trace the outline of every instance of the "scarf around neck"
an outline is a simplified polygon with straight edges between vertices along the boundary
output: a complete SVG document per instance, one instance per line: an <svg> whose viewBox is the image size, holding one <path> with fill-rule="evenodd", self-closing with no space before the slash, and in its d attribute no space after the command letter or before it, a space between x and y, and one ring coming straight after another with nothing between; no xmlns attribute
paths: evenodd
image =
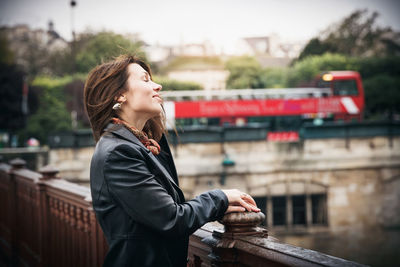
<svg viewBox="0 0 400 267"><path fill-rule="evenodd" d="M112 118L111 122L115 124L117 124L125 126L128 130L134 134L145 147L151 151L153 155L159 155L161 151L160 145L154 139L148 138L147 134L145 132L141 131L134 127L129 125L127 122L118 118Z"/></svg>

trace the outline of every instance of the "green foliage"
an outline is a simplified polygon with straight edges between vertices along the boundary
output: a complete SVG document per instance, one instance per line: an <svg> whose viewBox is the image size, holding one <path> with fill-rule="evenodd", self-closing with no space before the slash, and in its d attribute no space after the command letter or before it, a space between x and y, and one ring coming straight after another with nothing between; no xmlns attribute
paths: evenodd
<svg viewBox="0 0 400 267"><path fill-rule="evenodd" d="M32 82L32 86L40 89L40 103L37 112L28 118L27 127L20 132L20 137L23 141L30 137L35 137L43 144L47 143L47 137L49 133L57 131L71 130L71 117L65 105L66 99L64 92L64 86L72 81L73 77L55 78L45 77L38 77Z"/></svg>
<svg viewBox="0 0 400 267"><path fill-rule="evenodd" d="M311 39L304 48L303 50L300 54L298 58L298 60L299 60L303 59L309 55L321 55L329 51L334 53L335 49L331 43L324 42L320 40L320 39L316 37Z"/></svg>
<svg viewBox="0 0 400 267"><path fill-rule="evenodd" d="M56 50L49 54L49 55L47 59L47 70L43 72L48 73L57 76L69 75L75 73L75 60L71 50L68 46L68 48Z"/></svg>
<svg viewBox="0 0 400 267"><path fill-rule="evenodd" d="M367 119L375 119L386 118L396 113L400 114L400 56L395 57L373 58L364 58L358 59L356 68L355 69L359 71L363 79L363 83L365 92L365 98L366 104L365 115Z"/></svg>
<svg viewBox="0 0 400 267"><path fill-rule="evenodd" d="M288 86L286 85L287 73L287 69L283 68L264 68L260 74L260 81L264 88L282 88Z"/></svg>
<svg viewBox="0 0 400 267"><path fill-rule="evenodd" d="M76 53L76 71L85 73L89 72L92 68L101 63L112 59L122 54L135 54L144 59L145 55L140 49L140 44L133 42L121 35L110 32L101 32L96 34L87 36L85 37L85 41L77 42L75 47ZM82 46L78 46L79 43Z"/></svg>
<svg viewBox="0 0 400 267"><path fill-rule="evenodd" d="M400 76L393 76L383 73L371 77L367 79L365 79L363 83L365 92L366 110L366 117L372 119L383 119L389 117L395 113L400 113Z"/></svg>
<svg viewBox="0 0 400 267"><path fill-rule="evenodd" d="M229 69L230 74L227 80L227 88L232 89L259 88L281 88L286 86L287 69L283 68L267 68L263 69L256 59L254 57L244 56L242 57L234 57L230 59L226 62L226 69Z"/></svg>
<svg viewBox="0 0 400 267"><path fill-rule="evenodd" d="M310 56L302 60L295 63L293 67L289 69L287 80L287 86L292 87L300 86L310 81L317 75L323 71L344 70L355 70L356 62L354 58L350 58L343 55L326 53L326 54L319 56Z"/></svg>
<svg viewBox="0 0 400 267"><path fill-rule="evenodd" d="M400 102L400 86L399 82L400 72L400 46L398 45L399 33L394 31L390 28L381 28L376 25L376 20L378 16L377 12L370 13L366 10L359 10L354 12L337 24L331 26L327 29L321 35L310 40L301 53L298 59L293 62L288 74L287 82L289 87L301 85L322 71L329 70L354 70L360 72L364 85L366 106L365 109L365 117L368 119L376 119L391 116L391 114L400 112L399 104Z"/></svg>
<svg viewBox="0 0 400 267"><path fill-rule="evenodd" d="M161 76L155 76L153 77L155 82L162 85L163 91L169 91L176 90L174 91L183 90L203 90L202 85L199 84L194 82L184 81L180 81Z"/></svg>
<svg viewBox="0 0 400 267"><path fill-rule="evenodd" d="M299 60L303 59L311 55L321 55L327 52L334 53L338 53L350 56L377 56L398 55L400 52L400 47L398 44L399 38L399 34L393 31L390 27L382 28L376 25L376 20L378 17L378 13L374 12L369 14L368 10L357 10L341 21L337 24L332 25L317 37L311 39L300 54Z"/></svg>
<svg viewBox="0 0 400 267"><path fill-rule="evenodd" d="M393 56L391 57L379 57L359 58L355 67L355 69L359 71L362 77L365 79L372 77L378 74L383 73L387 74L391 76L400 76L400 56Z"/></svg>
<svg viewBox="0 0 400 267"><path fill-rule="evenodd" d="M241 57L234 57L230 59L226 62L226 68L230 73L226 83L226 87L230 89L253 88L263 88L264 86L261 79L262 69L261 65L258 62L254 57L243 56Z"/></svg>
<svg viewBox="0 0 400 267"><path fill-rule="evenodd" d="M0 32L0 63L2 63L10 65L14 63L14 54L11 49L10 49L8 40L7 39L2 32L1 34Z"/></svg>
<svg viewBox="0 0 400 267"><path fill-rule="evenodd" d="M171 61L171 62L160 70L160 73L165 73L172 70L201 70L218 69L222 69L224 66L222 60L218 57L211 57L189 56L180 56L175 58Z"/></svg>
<svg viewBox="0 0 400 267"><path fill-rule="evenodd" d="M0 105L1 109L0 116L0 130L15 130L25 126L25 121L26 115L22 110L22 96L24 80L24 73L20 71L18 67L12 64L8 64L0 62Z"/></svg>

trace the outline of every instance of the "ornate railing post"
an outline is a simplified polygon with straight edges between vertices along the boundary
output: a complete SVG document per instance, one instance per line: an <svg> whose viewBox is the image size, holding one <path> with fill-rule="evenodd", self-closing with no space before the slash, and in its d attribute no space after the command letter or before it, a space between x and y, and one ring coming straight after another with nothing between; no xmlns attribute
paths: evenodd
<svg viewBox="0 0 400 267"><path fill-rule="evenodd" d="M59 178L58 177L57 175L59 172L60 171L51 165L47 165L39 169L39 173L43 174L41 180L46 180Z"/></svg>
<svg viewBox="0 0 400 267"><path fill-rule="evenodd" d="M9 161L11 168L9 171L10 183L11 201L9 204L10 211L12 211L11 229L12 235L11 244L12 256L11 260L13 265L18 266L19 257L19 235L18 228L19 230L17 215L18 217L18 199L17 195L16 186L15 171L25 168L26 164L26 161L20 158L16 158Z"/></svg>
<svg viewBox="0 0 400 267"><path fill-rule="evenodd" d="M46 185L45 181L58 178L57 175L59 172L59 170L50 165L47 165L39 169L39 173L42 175L37 184L38 195L37 200L37 205L38 203L40 213L38 218L40 231L39 237L40 255L41 256L40 263L41 266L49 266L50 261L49 252L49 245L52 246L51 242L51 238L48 233L49 231L49 223L50 205L46 190Z"/></svg>
<svg viewBox="0 0 400 267"><path fill-rule="evenodd" d="M212 252L209 256L212 265L219 266L239 266L239 262L237 262L237 253L234 247L236 241L236 237L247 236L268 237L268 232L265 228L257 227L265 218L265 215L261 212L257 213L253 212L246 212L242 213L230 213L224 216L219 222L224 225L224 230L214 230L212 236L201 240L212 248Z"/></svg>
<svg viewBox="0 0 400 267"><path fill-rule="evenodd" d="M26 164L26 161L20 158L16 158L14 159L9 161L9 162L12 167L11 171L19 169L25 168Z"/></svg>
<svg viewBox="0 0 400 267"><path fill-rule="evenodd" d="M224 233L220 233L225 237L232 237L240 235L253 236L257 236L268 237L267 229L258 227L265 218L265 215L261 212L257 213L253 212L245 212L243 213L230 213L224 216L220 222L224 225ZM217 233L217 231L214 232Z"/></svg>

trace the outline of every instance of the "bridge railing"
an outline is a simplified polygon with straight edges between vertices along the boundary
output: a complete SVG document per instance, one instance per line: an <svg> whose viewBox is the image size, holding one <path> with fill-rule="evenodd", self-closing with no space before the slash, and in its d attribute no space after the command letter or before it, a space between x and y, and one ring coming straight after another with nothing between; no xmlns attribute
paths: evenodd
<svg viewBox="0 0 400 267"><path fill-rule="evenodd" d="M207 126L185 127L177 127L178 136L174 130L169 130L168 138L171 144L199 143L222 142L241 142L266 140L269 132L280 131L271 128L268 123L261 124L251 124L243 126ZM380 136L390 138L400 135L400 121L384 121L370 122L366 121L364 122L326 122L321 125L315 125L312 123L304 123L298 130L300 136L300 140L328 138L340 138L345 139L363 137L371 137ZM49 146L52 148L75 148L90 147L95 145L93 140L92 133L89 129L72 132L53 133L49 137Z"/></svg>
<svg viewBox="0 0 400 267"><path fill-rule="evenodd" d="M57 171L48 166L43 168L37 173L24 168L25 161L18 159L10 162L12 166L2 163L0 165L0 233L0 248L2 252L3 261L13 266L101 266L107 248L105 240L100 228L96 221L92 208L89 188L77 185L63 180L56 177Z"/></svg>
<svg viewBox="0 0 400 267"><path fill-rule="evenodd" d="M11 161L11 166L0 162L0 264L4 263L10 266L101 266L107 249L107 245L102 232L96 220L92 208L89 188L68 182L57 177L58 171L49 166L43 167L38 174L25 168L25 162L19 158ZM198 230L190 237L189 252L189 266L319 266L361 266L359 264L305 249L281 243L269 236L266 229L257 227L265 217L262 213L233 213L224 216L220 224L210 223Z"/></svg>

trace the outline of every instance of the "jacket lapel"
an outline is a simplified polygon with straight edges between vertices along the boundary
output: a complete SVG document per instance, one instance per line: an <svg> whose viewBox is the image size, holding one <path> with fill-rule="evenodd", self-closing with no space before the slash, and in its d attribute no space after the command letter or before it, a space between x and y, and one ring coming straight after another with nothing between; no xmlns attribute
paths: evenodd
<svg viewBox="0 0 400 267"><path fill-rule="evenodd" d="M179 182L177 173L170 148L168 144L168 141L165 135L163 134L161 139L159 142L160 148L161 146L161 151L165 151L167 155L168 164L169 164L171 172L172 177L177 185L179 186Z"/></svg>
<svg viewBox="0 0 400 267"><path fill-rule="evenodd" d="M139 146L146 151L149 157L152 161L153 165L157 166L157 167L162 173L178 191L179 193L180 189L177 184L166 169L165 169L159 161L152 153L152 152L143 145L136 136L123 126L110 123L106 128L105 130L106 132L110 132L121 137L126 140L131 142ZM175 172L175 167L173 169Z"/></svg>

